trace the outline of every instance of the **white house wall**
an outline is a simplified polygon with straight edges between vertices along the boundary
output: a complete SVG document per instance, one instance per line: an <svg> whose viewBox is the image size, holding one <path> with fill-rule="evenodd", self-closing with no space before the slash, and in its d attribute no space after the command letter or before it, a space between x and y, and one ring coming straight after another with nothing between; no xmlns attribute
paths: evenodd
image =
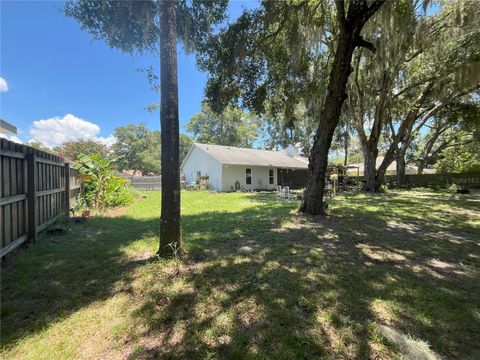
<svg viewBox="0 0 480 360"><path fill-rule="evenodd" d="M187 182L195 182L197 178L197 172L201 172L201 176L209 176L209 186L218 191L222 191L222 165L216 160L197 147L195 145L181 168L181 172Z"/></svg>
<svg viewBox="0 0 480 360"><path fill-rule="evenodd" d="M222 191L231 191L235 189L235 184L238 180L241 189L250 190L266 190L264 189L272 190L276 188L277 184L277 169L273 167L245 166L241 165L222 165ZM246 169L251 168L252 180L250 185L246 185ZM274 178L274 184L269 184L269 170L273 170Z"/></svg>

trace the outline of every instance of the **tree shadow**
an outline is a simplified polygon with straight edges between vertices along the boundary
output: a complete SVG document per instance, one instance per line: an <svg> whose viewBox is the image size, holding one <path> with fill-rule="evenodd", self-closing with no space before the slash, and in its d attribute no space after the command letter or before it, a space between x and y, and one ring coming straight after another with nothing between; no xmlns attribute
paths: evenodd
<svg viewBox="0 0 480 360"><path fill-rule="evenodd" d="M250 359L393 358L395 349L377 330L375 325L386 325L428 342L436 352L451 358L473 359L480 357L478 312L480 255L475 239L479 229L455 213L445 213L445 221L437 221L441 211L414 199L393 195L383 197L349 198L334 205L333 215L324 219L296 214L298 202L278 200L270 194L250 194L250 199L259 205L240 211L224 212L214 211L183 215L182 230L187 255L175 272L172 265L152 259L154 251L126 257L123 249L134 241L157 234L158 221L154 219L138 219L125 216L93 219L89 224L74 226L67 236L45 239L21 253L6 266L2 283L2 343L6 346L98 300L105 300L121 290L134 298L137 305L129 315L134 328L125 341L130 359L160 358L165 359ZM137 268L144 269L145 278L139 279L133 275ZM424 217L412 216L418 211ZM140 281L135 290L131 284Z"/></svg>
<svg viewBox="0 0 480 360"><path fill-rule="evenodd" d="M479 292L477 261L474 265L468 256L478 253L470 224L463 224L463 229L445 229L445 225L427 221L423 224L411 223L408 210L417 202L404 200L397 206L405 208L404 217L392 224L384 209L364 212L357 207L325 219L290 214L294 207L281 202L269 203L261 193L262 206L257 209L229 214L210 212L184 217L185 231L197 234L191 238L190 258L177 277L170 278L166 286L153 286L147 299L132 316L148 325L143 337L157 340L137 347L130 358L273 358L392 358L391 347L378 331L375 325L387 325L429 342L435 351L450 357L473 358L480 353L476 329L480 324L474 313ZM187 290L171 296L168 302L160 304L154 299L166 299L165 288L180 280ZM292 224L282 224L286 219L293 219ZM205 229L202 224L217 223ZM464 237L458 237L458 230L464 231ZM442 232L444 238L435 235Z"/></svg>
<svg viewBox="0 0 480 360"><path fill-rule="evenodd" d="M2 266L2 282L1 301L2 317L1 328L2 332L1 343L4 348L14 344L16 340L34 333L49 324L66 318L74 312L96 301L105 300L119 292L131 292L130 285L134 269L140 267L153 260L147 257L133 258L126 258L122 248L144 236L155 235L158 222L149 219L145 220L134 219L126 216L90 218L86 224L67 224L68 232L60 236L49 236L42 232L37 243L22 249L18 249Z"/></svg>

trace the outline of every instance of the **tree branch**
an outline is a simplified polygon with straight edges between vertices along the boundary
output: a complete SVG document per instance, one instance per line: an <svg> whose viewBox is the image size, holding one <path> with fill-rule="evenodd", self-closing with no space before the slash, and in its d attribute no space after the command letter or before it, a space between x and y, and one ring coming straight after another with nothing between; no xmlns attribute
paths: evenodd
<svg viewBox="0 0 480 360"><path fill-rule="evenodd" d="M345 7L344 6L345 2L342 0L337 0L335 1L337 12L337 18L341 26L342 31L344 31L346 27Z"/></svg>
<svg viewBox="0 0 480 360"><path fill-rule="evenodd" d="M365 14L367 20L384 4L386 0L375 0L368 8Z"/></svg>
<svg viewBox="0 0 480 360"><path fill-rule="evenodd" d="M397 93L393 95L393 99L395 99L403 94L408 91L419 86L437 79L438 77L437 75L424 79L420 80L407 86L401 90Z"/></svg>
<svg viewBox="0 0 480 360"><path fill-rule="evenodd" d="M374 53L376 52L376 48L374 46L371 42L367 41L361 36L360 35L357 39L356 44L357 46L365 48L373 52Z"/></svg>
<svg viewBox="0 0 480 360"><path fill-rule="evenodd" d="M423 49L420 49L418 50L412 54L412 55L405 59L406 64L407 63L411 61L421 54L423 53Z"/></svg>

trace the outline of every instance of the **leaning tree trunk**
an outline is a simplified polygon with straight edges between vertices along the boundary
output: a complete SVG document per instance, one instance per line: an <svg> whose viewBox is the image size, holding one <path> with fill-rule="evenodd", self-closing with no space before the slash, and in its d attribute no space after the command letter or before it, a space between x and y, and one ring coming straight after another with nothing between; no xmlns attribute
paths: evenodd
<svg viewBox="0 0 480 360"><path fill-rule="evenodd" d="M162 177L160 235L160 246L158 252L160 256L171 256L177 248L181 252L180 220L180 181L179 158L179 131L178 98L177 62L176 45L176 6L174 1L158 1L160 12L160 52L161 80L161 169Z"/></svg>
<svg viewBox="0 0 480 360"><path fill-rule="evenodd" d="M374 51L373 45L365 41L360 34L364 25L383 3L383 0L377 0L368 7L366 0L352 1L348 3L348 13L345 17L345 2L338 0L336 4L340 28L333 65L329 75L328 90L320 115L319 123L309 158L307 183L300 211L309 214L325 214L323 198L324 194L326 172L328 161L328 154L335 129L339 121L342 106L347 97L346 86L348 79L352 71L351 62L353 51L358 46L362 46Z"/></svg>
<svg viewBox="0 0 480 360"><path fill-rule="evenodd" d="M339 38L333 66L329 78L328 91L320 118L319 125L314 140L309 159L307 182L302 205L300 211L311 214L324 214L324 205L323 201L326 171L328 162L328 153L332 140L334 131L338 123L340 117L342 105L346 98L346 84L352 69L350 64L352 55L355 48L355 42L349 37L352 35L343 30Z"/></svg>
<svg viewBox="0 0 480 360"><path fill-rule="evenodd" d="M324 195L326 170L328 163L328 153L333 136L333 131L324 131L316 134L309 158L307 185L305 190L302 204L300 210L302 212L312 214L324 214L324 208L323 197Z"/></svg>
<svg viewBox="0 0 480 360"><path fill-rule="evenodd" d="M417 170L417 174L423 174L423 173L425 166L425 161L422 160L419 164Z"/></svg>

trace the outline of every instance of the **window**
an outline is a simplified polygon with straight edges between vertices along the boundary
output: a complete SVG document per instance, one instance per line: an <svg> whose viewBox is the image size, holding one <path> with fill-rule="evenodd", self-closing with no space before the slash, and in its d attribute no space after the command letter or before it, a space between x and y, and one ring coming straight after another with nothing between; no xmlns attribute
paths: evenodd
<svg viewBox="0 0 480 360"><path fill-rule="evenodd" d="M247 168L246 171L246 184L248 185L252 184L251 183L252 178L251 169Z"/></svg>
<svg viewBox="0 0 480 360"><path fill-rule="evenodd" d="M272 184L270 185L274 184L274 170L272 169L270 170L269 171L269 184Z"/></svg>

